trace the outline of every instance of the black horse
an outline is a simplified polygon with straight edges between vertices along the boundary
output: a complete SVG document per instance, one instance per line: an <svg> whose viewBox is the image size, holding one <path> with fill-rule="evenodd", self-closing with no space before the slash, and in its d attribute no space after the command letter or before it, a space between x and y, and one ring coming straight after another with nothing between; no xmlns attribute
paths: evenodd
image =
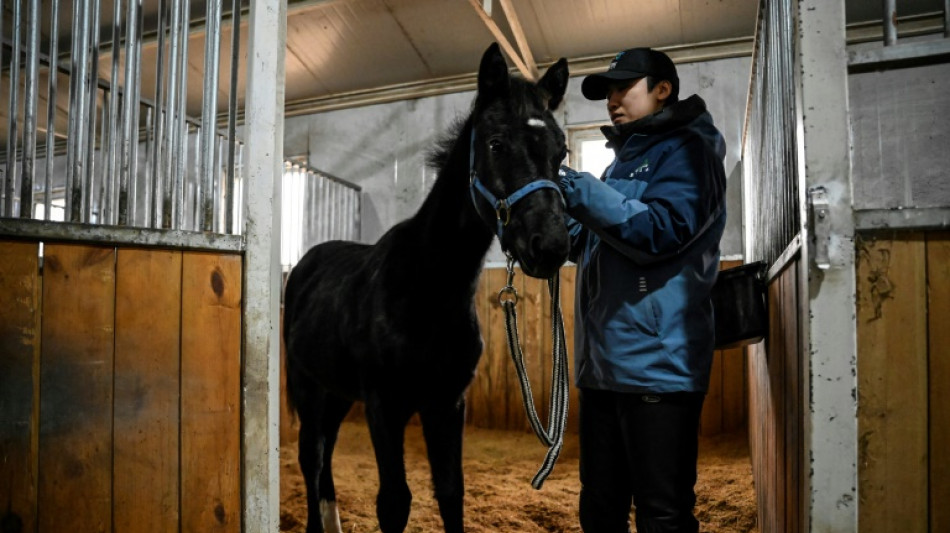
<svg viewBox="0 0 950 533"><path fill-rule="evenodd" d="M299 419L299 462L307 487L308 533L340 530L330 461L340 424L355 401L363 401L377 462L380 484L375 507L382 532L403 532L410 512L411 493L406 482L403 451L405 426L415 412L420 415L436 497L446 532L463 532L462 438L465 412L465 391L472 379L483 347L473 300L484 259L496 234L503 248L517 260L526 274L541 278L553 277L566 259L569 245L561 196L552 181L566 152L565 139L551 112L561 103L568 79L567 61L562 58L535 84L511 76L496 43L482 55L475 100L470 115L460 121L431 154L428 162L439 169L437 181L415 216L396 224L373 245L336 241L313 246L290 273L285 290L284 336L287 354L287 396Z"/></svg>

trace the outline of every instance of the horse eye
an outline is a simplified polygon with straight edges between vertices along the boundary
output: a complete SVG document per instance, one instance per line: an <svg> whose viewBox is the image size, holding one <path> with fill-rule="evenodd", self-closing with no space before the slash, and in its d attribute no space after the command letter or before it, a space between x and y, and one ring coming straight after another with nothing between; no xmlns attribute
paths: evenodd
<svg viewBox="0 0 950 533"><path fill-rule="evenodd" d="M492 152L498 152L502 150L503 144L500 139L490 139L489 142L489 147Z"/></svg>

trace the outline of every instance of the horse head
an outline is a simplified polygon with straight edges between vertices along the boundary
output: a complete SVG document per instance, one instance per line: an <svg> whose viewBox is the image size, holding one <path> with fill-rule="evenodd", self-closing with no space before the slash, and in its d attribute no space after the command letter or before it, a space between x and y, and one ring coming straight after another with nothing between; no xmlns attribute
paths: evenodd
<svg viewBox="0 0 950 533"><path fill-rule="evenodd" d="M536 84L512 76L496 42L487 49L481 60L472 124L470 163L473 201L478 214L498 237L503 250L514 257L527 275L539 278L550 278L568 258L569 238L564 219L564 203L556 184L558 169L566 154L565 136L551 113L562 101L568 78L567 60L563 58L550 67Z"/></svg>

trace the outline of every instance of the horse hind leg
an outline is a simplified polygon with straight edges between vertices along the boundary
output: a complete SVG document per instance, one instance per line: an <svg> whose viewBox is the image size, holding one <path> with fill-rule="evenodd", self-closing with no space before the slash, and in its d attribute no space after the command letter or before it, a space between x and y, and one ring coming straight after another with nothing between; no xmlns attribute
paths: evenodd
<svg viewBox="0 0 950 533"><path fill-rule="evenodd" d="M349 411L353 402L336 397L331 395L327 397L322 424L323 445L322 450L322 466L318 480L320 497L319 505L324 531L328 533L342 533L342 528L337 503L332 470L332 457L341 424Z"/></svg>
<svg viewBox="0 0 950 533"><path fill-rule="evenodd" d="M314 388L308 391L306 401L295 402L300 423L298 442L298 461L305 481L308 513L306 533L341 533L335 501L335 494L330 467L332 452L340 424L352 404L336 398Z"/></svg>

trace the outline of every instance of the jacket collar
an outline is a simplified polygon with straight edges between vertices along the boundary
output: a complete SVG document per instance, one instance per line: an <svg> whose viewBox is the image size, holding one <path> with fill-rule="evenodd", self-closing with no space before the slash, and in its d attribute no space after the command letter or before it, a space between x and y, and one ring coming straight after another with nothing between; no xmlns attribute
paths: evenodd
<svg viewBox="0 0 950 533"><path fill-rule="evenodd" d="M686 125L692 122L706 111L706 105L700 96L694 95L684 100L681 100L654 113L635 121L615 126L605 126L600 129L608 141L607 147L619 150L633 134L648 136L667 133Z"/></svg>

